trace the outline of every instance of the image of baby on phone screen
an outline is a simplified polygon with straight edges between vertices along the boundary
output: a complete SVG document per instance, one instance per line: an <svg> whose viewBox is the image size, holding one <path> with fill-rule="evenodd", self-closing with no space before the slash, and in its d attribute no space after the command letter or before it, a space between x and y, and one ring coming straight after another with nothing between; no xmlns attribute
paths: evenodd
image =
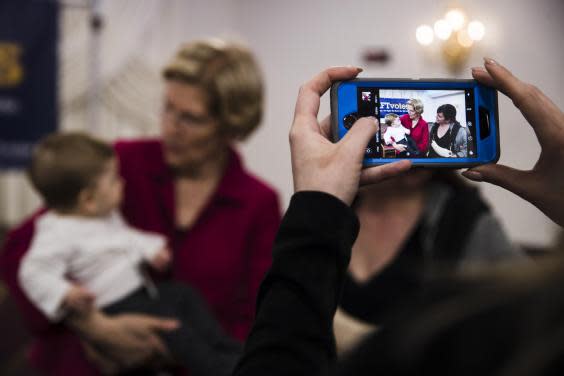
<svg viewBox="0 0 564 376"><path fill-rule="evenodd" d="M389 113L384 117L384 121L387 127L383 135L383 140L385 145L392 146L396 151L397 157L414 157L420 155L416 144L410 136L410 130L404 127L403 126L398 115L394 113Z"/></svg>
<svg viewBox="0 0 564 376"><path fill-rule="evenodd" d="M19 270L19 280L28 298L50 322L59 322L69 315L87 315L92 309L99 309L109 315L134 312L177 319L180 324L178 329L160 335L176 363L186 366L193 375L229 375L241 351L240 345L226 336L199 294L186 284L156 283L140 268L144 264L157 271L164 272L170 265L173 256L168 249L166 238L160 234L144 232L129 226L119 212L123 186L117 158L111 146L82 133L52 134L38 144L33 155L29 173L32 183L42 197L48 209L37 221L33 240Z"/></svg>

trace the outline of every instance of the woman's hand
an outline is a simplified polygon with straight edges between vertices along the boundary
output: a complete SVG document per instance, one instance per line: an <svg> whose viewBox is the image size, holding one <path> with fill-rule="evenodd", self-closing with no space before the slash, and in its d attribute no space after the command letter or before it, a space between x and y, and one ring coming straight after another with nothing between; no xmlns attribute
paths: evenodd
<svg viewBox="0 0 564 376"><path fill-rule="evenodd" d="M103 357L120 370L125 370L142 366L160 364L170 359L168 351L158 335L159 332L172 331L179 327L177 320L165 319L139 314L123 314L110 317L96 310L84 317L80 316L70 317L67 322L70 327L78 333L80 337L96 350Z"/></svg>
<svg viewBox="0 0 564 376"><path fill-rule="evenodd" d="M412 164L407 160L375 167L364 169L362 164L366 147L378 128L378 120L372 117L362 118L357 121L343 139L336 143L329 141L330 127L329 117L319 124L317 118L321 97L330 87L334 81L352 79L360 72L361 68L349 67L335 67L323 71L301 87L296 104L294 119L290 134L290 139L294 187L295 191L320 191L332 194L347 204L351 204L358 190L359 182L365 184L375 183L389 177L397 175L409 169Z"/></svg>
<svg viewBox="0 0 564 376"><path fill-rule="evenodd" d="M481 68L473 68L472 73L474 78L483 84L496 88L513 100L514 105L521 111L525 118L533 129L541 147L540 157L533 168L527 172L501 165L493 164L472 168L462 174L473 181L483 181L498 185L522 197L536 206L559 225L564 226L564 113L545 95L536 87L521 81L508 70L491 59L485 59L485 70Z"/></svg>
<svg viewBox="0 0 564 376"><path fill-rule="evenodd" d="M438 145L436 141L434 139L431 143L431 146L433 149L439 156L447 158L453 156L451 151Z"/></svg>
<svg viewBox="0 0 564 376"><path fill-rule="evenodd" d="M404 152L406 150L406 146L401 144L393 143L392 145L394 149L398 151L400 153Z"/></svg>

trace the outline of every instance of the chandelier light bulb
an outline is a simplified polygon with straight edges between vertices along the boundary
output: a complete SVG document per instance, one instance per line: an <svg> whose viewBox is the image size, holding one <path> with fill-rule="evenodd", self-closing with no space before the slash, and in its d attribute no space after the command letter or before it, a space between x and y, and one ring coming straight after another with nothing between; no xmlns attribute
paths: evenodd
<svg viewBox="0 0 564 376"><path fill-rule="evenodd" d="M471 22L468 25L467 29L468 35L472 40L477 41L482 40L485 34L485 28L482 22L475 20Z"/></svg>
<svg viewBox="0 0 564 376"><path fill-rule="evenodd" d="M443 40L447 40L450 36L452 32L452 27L446 20L442 19L437 21L436 21L434 25L434 30L435 34L439 39Z"/></svg>
<svg viewBox="0 0 564 376"><path fill-rule="evenodd" d="M471 39L469 35L465 29L463 29L457 32L457 41L459 45L466 48L470 48L473 44L473 39Z"/></svg>
<svg viewBox="0 0 564 376"><path fill-rule="evenodd" d="M466 21L466 17L463 11L459 9L452 9L446 13L445 18L448 23L454 31L457 31L463 28Z"/></svg>
<svg viewBox="0 0 564 376"><path fill-rule="evenodd" d="M433 31L433 29L428 25L420 25L416 30L416 38L418 42L422 45L428 45L432 43L434 38Z"/></svg>

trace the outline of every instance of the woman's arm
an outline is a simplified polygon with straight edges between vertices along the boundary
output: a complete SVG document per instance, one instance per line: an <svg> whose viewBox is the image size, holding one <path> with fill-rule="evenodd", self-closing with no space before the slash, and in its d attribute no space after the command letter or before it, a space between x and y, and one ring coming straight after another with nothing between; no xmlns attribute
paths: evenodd
<svg viewBox="0 0 564 376"><path fill-rule="evenodd" d="M420 118L419 122L419 126L423 129L421 129L420 139L416 141L418 148L422 154L426 154L429 148L429 130L428 123L421 118Z"/></svg>
<svg viewBox="0 0 564 376"><path fill-rule="evenodd" d="M432 141L431 146L436 153L442 157L449 158L447 157L452 157L453 155L451 151L438 145L436 142L437 141Z"/></svg>
<svg viewBox="0 0 564 376"><path fill-rule="evenodd" d="M468 157L468 133L467 129L461 126L455 138L454 147L453 153L454 153L456 157L463 158Z"/></svg>
<svg viewBox="0 0 564 376"><path fill-rule="evenodd" d="M306 375L327 374L336 356L332 327L333 319L349 259L351 248L358 230L358 222L354 213L348 206L333 196L319 192L301 192L294 195L278 233L273 253L274 262L261 287L258 300L258 311L253 328L246 342L245 353L234 374L239 375Z"/></svg>

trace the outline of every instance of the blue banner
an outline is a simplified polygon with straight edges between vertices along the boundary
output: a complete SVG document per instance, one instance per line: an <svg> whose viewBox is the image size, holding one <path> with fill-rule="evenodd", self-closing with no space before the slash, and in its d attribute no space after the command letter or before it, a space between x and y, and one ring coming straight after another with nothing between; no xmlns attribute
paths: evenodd
<svg viewBox="0 0 564 376"><path fill-rule="evenodd" d="M388 113L394 113L400 116L407 113L407 106L408 98L380 98L380 118L384 118Z"/></svg>
<svg viewBox="0 0 564 376"><path fill-rule="evenodd" d="M33 145L46 134L57 130L58 106L57 83L58 3L52 0L0 0L0 169L23 168L28 164Z"/></svg>

